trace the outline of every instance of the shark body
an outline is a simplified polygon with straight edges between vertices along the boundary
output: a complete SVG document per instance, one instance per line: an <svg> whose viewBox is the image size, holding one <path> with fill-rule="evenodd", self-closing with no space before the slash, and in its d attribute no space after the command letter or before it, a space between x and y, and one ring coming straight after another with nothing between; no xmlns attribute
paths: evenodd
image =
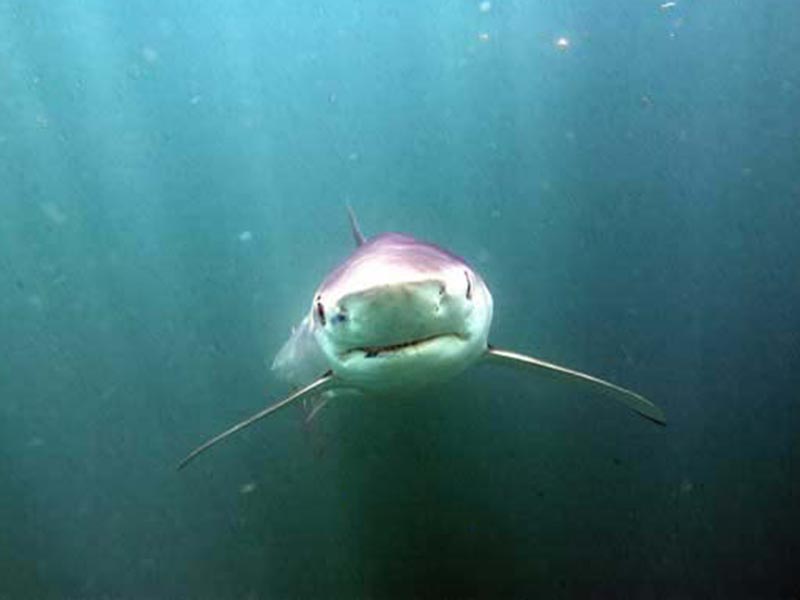
<svg viewBox="0 0 800 600"><path fill-rule="evenodd" d="M322 398L323 402L342 393L378 394L430 385L453 377L477 362L486 360L557 376L572 382L591 385L619 400L641 415L659 424L666 423L661 410L639 394L598 378L530 356L493 347L488 340L493 312L493 298L485 282L464 260L437 246L399 233L383 233L367 240L361 233L354 216L350 211L351 230L358 248L325 278L315 293L309 310L275 358L272 368L297 389L292 394L210 439L190 453L180 464L180 469L202 452L229 436L297 400L308 398Z"/></svg>

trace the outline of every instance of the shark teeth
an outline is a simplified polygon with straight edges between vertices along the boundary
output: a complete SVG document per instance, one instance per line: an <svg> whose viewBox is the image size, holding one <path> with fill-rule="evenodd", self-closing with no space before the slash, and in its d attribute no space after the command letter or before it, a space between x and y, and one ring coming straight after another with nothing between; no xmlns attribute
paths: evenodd
<svg viewBox="0 0 800 600"><path fill-rule="evenodd" d="M456 334L439 334L431 336L390 345L378 346L367 346L354 348L347 352L349 354L355 352L360 352L364 354L365 358L373 358L378 356L383 353L391 353L399 350L424 344L431 341L445 337L456 337L460 339L464 337Z"/></svg>

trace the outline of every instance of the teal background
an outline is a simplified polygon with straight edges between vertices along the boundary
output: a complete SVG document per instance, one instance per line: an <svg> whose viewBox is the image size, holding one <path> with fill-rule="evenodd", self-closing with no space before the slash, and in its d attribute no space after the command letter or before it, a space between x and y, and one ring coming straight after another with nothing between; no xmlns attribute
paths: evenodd
<svg viewBox="0 0 800 600"><path fill-rule="evenodd" d="M474 1L82 1L0 0L0 599L12 598L699 597L791 598L797 596L800 336L800 120L800 5L790 2L680 0L672 8L655 2L493 0L486 12ZM467 258L486 279L495 297L494 343L587 371L642 392L665 409L670 426L660 429L593 393L481 365L444 385L397 400L347 400L327 408L306 428L299 408L282 412L177 473L174 466L195 444L288 392L267 368L321 278L352 249L344 207L354 206L366 234L395 229L435 242Z"/></svg>

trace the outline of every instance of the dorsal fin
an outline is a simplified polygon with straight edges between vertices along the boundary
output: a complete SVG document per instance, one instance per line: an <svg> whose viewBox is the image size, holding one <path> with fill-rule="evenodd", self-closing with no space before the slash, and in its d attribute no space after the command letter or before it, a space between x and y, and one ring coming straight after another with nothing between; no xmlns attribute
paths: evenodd
<svg viewBox="0 0 800 600"><path fill-rule="evenodd" d="M351 207L348 203L347 207L348 215L350 223L352 234L357 247L365 243L365 238L361 232L355 214Z"/></svg>

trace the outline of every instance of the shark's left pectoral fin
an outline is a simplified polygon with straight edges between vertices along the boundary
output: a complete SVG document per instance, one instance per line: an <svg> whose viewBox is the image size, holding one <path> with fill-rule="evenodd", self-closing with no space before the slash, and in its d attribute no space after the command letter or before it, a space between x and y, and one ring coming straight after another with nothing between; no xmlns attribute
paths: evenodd
<svg viewBox="0 0 800 600"><path fill-rule="evenodd" d="M179 471L200 454L226 438L295 401L307 396L315 392L319 392L324 390L329 386L333 379L333 374L329 371L311 383L300 389L292 393L282 400L262 410L210 439L195 449L179 463L178 467Z"/></svg>
<svg viewBox="0 0 800 600"><path fill-rule="evenodd" d="M532 369L567 380L591 385L603 391L607 392L630 408L646 418L662 425L666 424L665 416L659 408L641 395L596 377L532 357L511 351L495 348L490 346L487 351L486 356L492 362Z"/></svg>

